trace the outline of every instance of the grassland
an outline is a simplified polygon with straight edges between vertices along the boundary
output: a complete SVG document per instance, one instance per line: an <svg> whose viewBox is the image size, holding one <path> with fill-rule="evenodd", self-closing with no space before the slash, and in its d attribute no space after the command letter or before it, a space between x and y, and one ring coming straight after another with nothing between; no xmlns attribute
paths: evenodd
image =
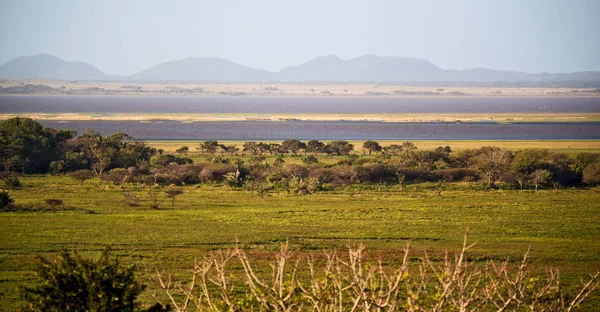
<svg viewBox="0 0 600 312"><path fill-rule="evenodd" d="M574 154L584 152L600 152L600 141L596 140L509 140L502 141L484 140L410 140L418 149L425 150L434 149L440 146L450 146L453 150L470 149L479 148L485 146L496 146L510 150L518 150L528 148L537 148L548 149L555 152L564 152L570 154ZM162 141L146 141L147 144L155 148L163 150L168 153L174 153L179 148L183 146L189 146L191 153L187 156L198 157L195 148L199 146L202 141ZM363 153L362 145L364 140L348 140L354 146L357 153ZM401 144L405 141L387 140L379 140L380 146L388 146L392 144ZM241 148L246 141L237 141L222 141L221 143L229 145L235 145ZM270 143L281 143L281 140L263 140L263 142ZM326 156L323 160L327 160ZM325 140L322 142L329 142Z"/></svg>
<svg viewBox="0 0 600 312"><path fill-rule="evenodd" d="M237 242L260 257L269 251L276 250L281 242L289 239L291 245L301 253L313 253L323 249L343 250L346 246L361 242L366 244L369 255L374 258L394 259L408 240L412 241L415 258L427 250L434 257L440 256L445 249L458 250L463 233L468 228L472 241L479 242L469 255L473 261L510 258L517 261L531 245L531 268L537 272L549 267L561 269L566 283L572 283L585 274L600 269L600 236L599 188L533 191L497 190L484 190L475 184L463 183L449 184L439 197L434 184L426 183L409 185L402 191L395 187L377 186L353 186L307 196L296 196L273 192L264 200L251 195L249 191L213 185L185 186L183 195L176 198L175 207L162 193L159 199L160 209L152 209L145 189L141 186L98 186L94 180L87 180L83 186L65 176L32 175L21 178L23 186L10 194L19 204L43 205L44 199L57 198L63 199L68 211L0 213L0 305L7 310L14 310L19 301L14 287L32 282L32 270L38 255L50 255L64 247L76 250L87 256L97 255L105 245L110 245L124 261L166 268L176 273L189 269L195 257L201 257L210 251L232 247ZM128 207L122 198L125 192L134 192L142 201L139 207ZM598 302L596 297L587 307L592 310Z"/></svg>

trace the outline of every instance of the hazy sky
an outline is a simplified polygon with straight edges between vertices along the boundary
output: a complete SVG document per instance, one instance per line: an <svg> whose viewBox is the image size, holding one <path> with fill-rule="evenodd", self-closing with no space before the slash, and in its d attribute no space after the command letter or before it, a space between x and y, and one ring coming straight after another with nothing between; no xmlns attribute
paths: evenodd
<svg viewBox="0 0 600 312"><path fill-rule="evenodd" d="M87 61L108 74L131 74L162 62L193 56L216 56L252 67L276 70L303 62L315 57L332 54L348 59L367 54L424 58L445 69L462 69L482 67L533 72L568 72L590 70L600 71L600 0L526 0L418 1L290 0L152 1L0 0L0 64L20 55L47 53L69 61Z"/></svg>

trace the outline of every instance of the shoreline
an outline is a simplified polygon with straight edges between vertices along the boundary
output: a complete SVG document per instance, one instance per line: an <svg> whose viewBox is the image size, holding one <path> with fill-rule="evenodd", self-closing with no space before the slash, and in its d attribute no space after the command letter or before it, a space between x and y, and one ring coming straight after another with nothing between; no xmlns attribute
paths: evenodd
<svg viewBox="0 0 600 312"><path fill-rule="evenodd" d="M511 114L495 113L484 114L476 113L450 114L332 114L252 114L248 113L236 114L219 114L213 113L207 114L157 113L23 113L0 113L0 121L15 117L25 117L37 120L58 121L134 121L145 122L168 121L179 121L183 123L231 121L260 121L271 122L294 121L318 121L379 122L412 123L442 122L459 123L479 123L484 122L499 123L548 122L600 122L600 113L515 113Z"/></svg>

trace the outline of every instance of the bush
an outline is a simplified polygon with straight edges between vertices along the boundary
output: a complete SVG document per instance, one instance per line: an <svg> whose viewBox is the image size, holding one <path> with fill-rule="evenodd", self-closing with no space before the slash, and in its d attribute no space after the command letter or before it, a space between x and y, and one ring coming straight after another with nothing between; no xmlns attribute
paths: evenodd
<svg viewBox="0 0 600 312"><path fill-rule="evenodd" d="M57 206L59 206L63 205L63 201L60 199L46 199L43 201L53 209L53 210L56 209Z"/></svg>
<svg viewBox="0 0 600 312"><path fill-rule="evenodd" d="M21 288L23 298L27 303L25 310L36 311L134 311L137 305L136 301L137 297L146 287L134 279L134 266L124 266L120 264L117 258L112 258L109 249L105 249L97 260L82 259L77 253L62 250L55 260L40 258L41 262L36 271L39 282L37 286Z"/></svg>
<svg viewBox="0 0 600 312"><path fill-rule="evenodd" d="M69 174L69 177L83 185L84 181L85 181L94 177L95 176L93 172L90 170L85 169L81 170L78 170L73 172Z"/></svg>
<svg viewBox="0 0 600 312"><path fill-rule="evenodd" d="M3 191L1 192L0 193L0 209L2 209L2 210L10 208L12 204L15 201L9 196L8 192L4 191Z"/></svg>
<svg viewBox="0 0 600 312"><path fill-rule="evenodd" d="M131 207L138 206L140 206L140 201L138 197L133 193L128 192L123 194L124 199L127 205Z"/></svg>
<svg viewBox="0 0 600 312"><path fill-rule="evenodd" d="M7 189L15 189L21 186L20 180L19 180L17 176L11 175L9 175L4 178L4 184Z"/></svg>

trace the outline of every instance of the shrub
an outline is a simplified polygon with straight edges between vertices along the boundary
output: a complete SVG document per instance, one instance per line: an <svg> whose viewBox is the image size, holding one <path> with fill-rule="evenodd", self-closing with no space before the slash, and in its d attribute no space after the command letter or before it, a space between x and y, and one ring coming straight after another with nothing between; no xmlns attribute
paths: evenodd
<svg viewBox="0 0 600 312"><path fill-rule="evenodd" d="M36 273L39 283L33 287L21 287L23 299L27 301L26 310L35 311L134 311L137 306L136 300L138 295L146 288L134 278L134 266L124 266L120 264L117 258L112 258L109 249L105 249L97 260L82 259L77 253L62 250L55 260L40 258L41 262L37 268Z"/></svg>
<svg viewBox="0 0 600 312"><path fill-rule="evenodd" d="M594 164L587 166L583 171L583 181L586 183L591 185L600 184L600 164Z"/></svg>
<svg viewBox="0 0 600 312"><path fill-rule="evenodd" d="M127 205L132 207L136 206L140 206L140 202L138 197L133 193L128 192L123 194L124 199Z"/></svg>
<svg viewBox="0 0 600 312"><path fill-rule="evenodd" d="M54 210L56 209L56 207L63 205L63 200L59 199L45 199L44 202L48 205Z"/></svg>
<svg viewBox="0 0 600 312"><path fill-rule="evenodd" d="M9 189L13 190L21 186L20 180L19 180L17 176L13 175L6 175L8 176L4 177L4 184L7 189Z"/></svg>
<svg viewBox="0 0 600 312"><path fill-rule="evenodd" d="M311 256L304 258L289 249L288 242L284 243L269 263L270 269L258 266L256 261L245 251L237 247L231 250L215 252L195 263L188 283L173 281L173 276L157 270L150 278L156 288L164 293L174 306L184 306L188 297L193 297L193 308L202 311L226 310L231 311L448 311L570 311L588 298L600 285L600 271L594 274L576 290L577 295L571 298L566 295L557 270L550 270L546 275L531 273L527 268L528 253L516 264L509 261L491 261L481 266L471 261L466 252L474 245L467 245L465 236L463 247L453 257L447 253L439 262L426 256L415 260L410 255L407 246L397 266L390 268L383 265L386 261L375 262L368 258L362 245L348 250L344 255L328 250L321 259ZM154 294L154 299L161 300Z"/></svg>
<svg viewBox="0 0 600 312"><path fill-rule="evenodd" d="M1 191L0 194L0 209L3 210L10 208L12 204L14 201L10 196L8 192L4 191Z"/></svg>
<svg viewBox="0 0 600 312"><path fill-rule="evenodd" d="M85 181L94 177L95 176L93 172L90 170L85 169L81 170L78 170L71 173L69 175L72 179L78 181L82 186L84 182Z"/></svg>
<svg viewBox="0 0 600 312"><path fill-rule="evenodd" d="M318 163L318 160L316 156L312 155L309 155L302 158L303 163L308 164L313 164Z"/></svg>

